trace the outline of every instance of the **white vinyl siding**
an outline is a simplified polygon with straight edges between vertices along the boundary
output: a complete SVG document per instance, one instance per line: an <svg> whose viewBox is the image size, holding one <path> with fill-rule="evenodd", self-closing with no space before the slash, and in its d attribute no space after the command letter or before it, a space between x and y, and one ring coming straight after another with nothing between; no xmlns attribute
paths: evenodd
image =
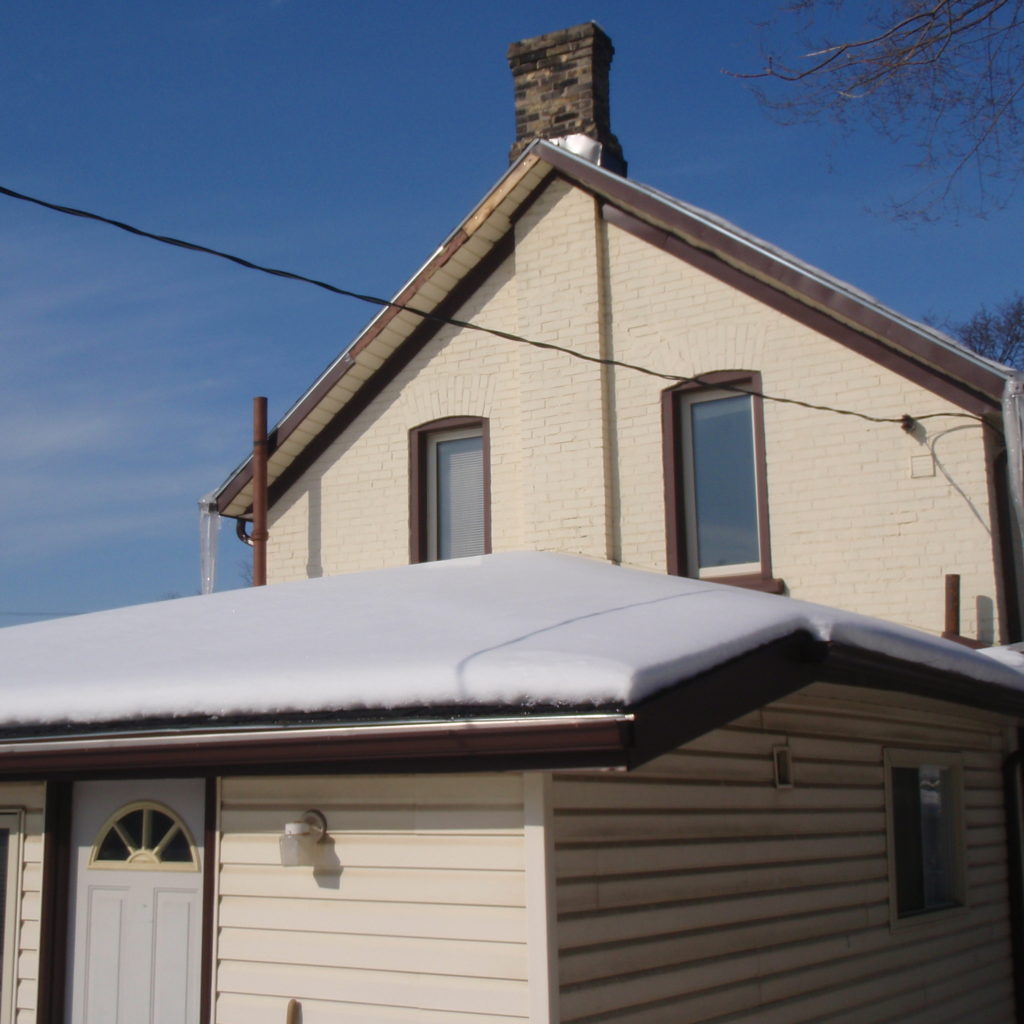
<svg viewBox="0 0 1024 1024"><path fill-rule="evenodd" d="M301 1002L303 1024L386 1021L390 1024L510 1024L528 1019L527 966L527 915L525 901L522 776L513 774L448 776L412 775L225 779L222 785L217 1024L280 1024L289 998ZM278 840L285 823L312 806L325 813L329 831L315 867L281 867Z"/></svg>
<svg viewBox="0 0 1024 1024"><path fill-rule="evenodd" d="M553 781L562 1021L643 1024L718 1022L733 1024L936 1024L970 1019L975 1024L1010 1021L1013 1009L1001 764L1005 753L1001 720L930 702L869 697L845 688L818 686L747 716L627 775L588 773L556 775ZM923 917L915 927L890 928L884 753L891 746L960 751L963 763L967 907ZM792 754L793 788L776 788L772 748L787 743Z"/></svg>
<svg viewBox="0 0 1024 1024"><path fill-rule="evenodd" d="M0 1018L1 1024L35 1024L38 989L39 949L43 840L44 785L40 783L0 783L0 828L10 830L7 864L3 970Z"/></svg>

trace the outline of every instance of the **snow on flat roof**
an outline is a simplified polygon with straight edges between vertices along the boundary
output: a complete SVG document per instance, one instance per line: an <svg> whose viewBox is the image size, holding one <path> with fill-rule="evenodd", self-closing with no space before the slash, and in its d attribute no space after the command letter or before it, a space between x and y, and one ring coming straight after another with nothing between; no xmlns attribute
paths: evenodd
<svg viewBox="0 0 1024 1024"><path fill-rule="evenodd" d="M799 601L563 555L521 552L401 567L182 599L0 630L0 725L76 724L201 715L219 716L456 705L629 705L673 684L798 630L1024 694L1024 671L983 654L895 625Z"/></svg>

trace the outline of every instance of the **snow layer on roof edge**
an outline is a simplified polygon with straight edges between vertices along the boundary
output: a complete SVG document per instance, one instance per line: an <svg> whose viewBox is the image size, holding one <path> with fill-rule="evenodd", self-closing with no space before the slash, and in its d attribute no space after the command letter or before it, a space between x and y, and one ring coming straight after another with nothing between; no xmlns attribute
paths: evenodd
<svg viewBox="0 0 1024 1024"><path fill-rule="evenodd" d="M0 630L0 724L17 725L127 721L155 717L218 716L443 706L628 705L798 630L1024 694L1024 672L975 651L891 624L809 603L563 555L519 552L302 581L141 606Z"/></svg>

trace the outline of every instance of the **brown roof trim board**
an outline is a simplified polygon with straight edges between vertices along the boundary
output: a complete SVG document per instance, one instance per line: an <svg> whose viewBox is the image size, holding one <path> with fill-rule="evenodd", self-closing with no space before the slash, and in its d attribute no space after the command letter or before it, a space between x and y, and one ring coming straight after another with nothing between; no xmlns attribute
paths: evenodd
<svg viewBox="0 0 1024 1024"><path fill-rule="evenodd" d="M118 776L128 774L149 776L334 771L461 771L497 768L604 766L622 764L633 716L620 712L593 712L446 721L227 730L169 731L134 736L128 729L119 734L0 742L0 779L53 779Z"/></svg>
<svg viewBox="0 0 1024 1024"><path fill-rule="evenodd" d="M271 455L285 442L354 366L358 358L397 317L409 314L398 305L414 306L423 286L460 251L514 189L541 160L537 155L525 154L393 300L396 304L385 308L342 355L330 365L313 386L271 431L268 440ZM336 421L344 416L350 404L371 387L373 396L445 325L434 319L421 319L405 340L323 430L335 438L355 416L348 416L340 429L336 429ZM507 231L438 305L421 304L423 311L440 318L453 317L460 307L513 250L512 231ZM250 458L242 462L217 493L218 508L223 515L251 482L252 467ZM543 191L551 175L548 171L509 214L512 224L530 206ZM295 460L302 460L302 472L314 459L306 447ZM310 442L320 455L330 442L320 443L319 431L317 440ZM272 485L270 491L271 505L282 490ZM290 465L272 481L276 482L290 469ZM369 403L364 397L359 412ZM404 358L393 361L400 350ZM288 473L290 480L299 474ZM376 379L383 374L382 383Z"/></svg>
<svg viewBox="0 0 1024 1024"><path fill-rule="evenodd" d="M70 836L72 809L72 783L51 781L47 783L44 816L42 875L40 887L39 949L36 1019L39 1024L62 1024L65 1020L65 979L67 974L68 920L71 857Z"/></svg>
<svg viewBox="0 0 1024 1024"><path fill-rule="evenodd" d="M611 205L603 204L602 216L608 222L680 259L785 315L867 357L937 395L977 415L996 412L1001 402L929 366L905 353L861 332L728 263L714 255Z"/></svg>
<svg viewBox="0 0 1024 1024"><path fill-rule="evenodd" d="M423 320L387 358L384 363L304 449L278 476L269 488L269 504L273 505L290 487L371 403L383 390L437 334L444 325L432 320ZM490 251L459 283L435 310L439 316L453 316L464 303L513 252L513 236L508 232ZM250 467L239 491L252 479ZM272 435L271 441L272 449L277 443Z"/></svg>
<svg viewBox="0 0 1024 1024"><path fill-rule="evenodd" d="M557 148L543 144L543 159L561 172L564 178L593 192L654 226L658 225L695 247L716 253L721 259L786 291L798 294L801 299L898 347L930 367L949 373L988 400L990 409L1000 405L1004 375L971 356L926 337L893 312L840 287L839 283L787 261L782 253L776 254L710 220L705 219L647 188L596 167Z"/></svg>

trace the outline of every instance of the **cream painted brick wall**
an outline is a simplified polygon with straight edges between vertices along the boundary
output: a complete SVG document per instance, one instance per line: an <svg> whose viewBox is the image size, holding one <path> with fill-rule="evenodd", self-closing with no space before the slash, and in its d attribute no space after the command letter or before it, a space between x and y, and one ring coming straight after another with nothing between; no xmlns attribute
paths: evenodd
<svg viewBox="0 0 1024 1024"><path fill-rule="evenodd" d="M924 421L921 436L910 436L896 424L880 424L768 401L764 409L773 573L786 581L791 595L890 619L935 632L943 627L944 573L962 574L962 631L992 638L996 594L983 428L977 420L946 418ZM616 358L684 376L734 368L760 371L765 393L887 417L961 411L950 403L617 228L608 227L609 297ZM626 371L616 371L624 563L658 569L666 564L660 413L661 382ZM934 476L911 478L912 459L934 455Z"/></svg>
<svg viewBox="0 0 1024 1024"><path fill-rule="evenodd" d="M483 416L491 420L492 534L495 549L522 547L522 464L519 434L519 353L514 346L480 333L448 328L438 333L401 374L387 386L355 424L322 455L291 490L271 508L268 574L270 582L407 564L409 557L409 430L422 423L447 416ZM515 283L510 259L457 315L502 327L515 320Z"/></svg>
<svg viewBox="0 0 1024 1024"><path fill-rule="evenodd" d="M404 564L409 558L408 431L419 424L446 416L487 416L491 427L492 541L494 551L522 548L573 552L663 572L666 556L660 399L663 383L627 370L605 371L590 363L450 327L440 332L271 511L269 562L271 582ZM966 419L924 420L924 433L912 437L893 424L878 424L767 401L765 423L773 570L794 596L872 614L935 632L943 626L943 575L957 571L963 579L962 627L965 634L999 639L985 447L980 423ZM741 368L760 371L766 393L887 416L960 411L948 402L616 228L600 224L592 198L556 180L516 223L516 251L457 316L600 356L603 342L618 359L681 375ZM912 459L929 464L934 452L934 476L911 477ZM615 425L604 423L603 386L611 394Z"/></svg>

